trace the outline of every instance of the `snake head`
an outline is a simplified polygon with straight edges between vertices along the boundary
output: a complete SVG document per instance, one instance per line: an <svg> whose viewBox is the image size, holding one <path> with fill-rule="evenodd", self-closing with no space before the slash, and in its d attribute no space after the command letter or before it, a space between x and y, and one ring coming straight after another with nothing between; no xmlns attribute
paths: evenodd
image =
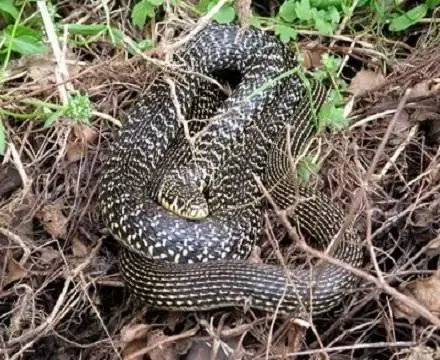
<svg viewBox="0 0 440 360"><path fill-rule="evenodd" d="M189 176L184 176L184 171L182 172L178 170L172 170L164 176L159 187L158 194L158 202L167 210L179 216L192 220L200 220L206 218L209 214L209 207L206 199L199 185Z"/></svg>

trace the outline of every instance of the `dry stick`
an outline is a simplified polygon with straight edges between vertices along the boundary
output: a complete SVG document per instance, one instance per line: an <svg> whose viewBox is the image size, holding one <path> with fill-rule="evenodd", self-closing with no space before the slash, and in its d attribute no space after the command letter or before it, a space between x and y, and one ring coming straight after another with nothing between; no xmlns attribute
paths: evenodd
<svg viewBox="0 0 440 360"><path fill-rule="evenodd" d="M309 350L292 353L287 354L288 357L294 357L304 355L309 355L320 354L325 351L326 352L338 352L346 350L369 349L379 348L400 347L411 347L415 345L415 342L407 342L401 341L403 342L387 342L365 343L350 345L333 347L329 347L324 349L319 349ZM271 356L266 360L284 359L284 357L278 356Z"/></svg>
<svg viewBox="0 0 440 360"><path fill-rule="evenodd" d="M68 103L68 93L67 89L69 86L69 90L73 90L70 82L64 82L62 81L68 79L68 72L66 64L62 55L60 47L57 38L54 26L48 11L45 1L37 1L37 5L41 14L45 28L47 36L52 48L55 58L57 65L55 69L54 73L56 77L58 85L58 90L62 101L66 106Z"/></svg>
<svg viewBox="0 0 440 360"><path fill-rule="evenodd" d="M183 45L196 35L200 31L209 23L212 18L226 3L230 2L230 0L220 0L207 14L200 18L197 24L188 34L172 44L167 46L167 50L171 50L179 47Z"/></svg>
<svg viewBox="0 0 440 360"><path fill-rule="evenodd" d="M192 337L198 333L200 327L198 325L192 329L186 331L177 335L169 336L160 341L155 344L146 347L132 353L123 358L126 360L133 360L137 359L141 356L147 354L158 347L162 347L167 344L172 343L176 341Z"/></svg>
<svg viewBox="0 0 440 360"><path fill-rule="evenodd" d="M407 89L404 95L400 101L393 117L387 128L387 129L368 169L366 174L363 188L366 189L368 188L368 184L372 178L378 162L380 158L384 153L385 147L397 121L397 120L405 106L411 89ZM337 246L338 246L343 237L343 235L351 224L352 224L355 218L356 212L360 206L362 201L363 196L361 192L358 192L355 197L351 205L347 218L338 234L335 239L329 247L330 249L327 251L332 251Z"/></svg>
<svg viewBox="0 0 440 360"><path fill-rule="evenodd" d="M234 7L238 17L240 25L243 29L248 28L250 23L250 19L252 14L251 9L251 5L252 1L250 0L238 0L234 1Z"/></svg>
<svg viewBox="0 0 440 360"><path fill-rule="evenodd" d="M419 124L417 124L412 127L404 141L402 142L391 157L384 166L380 173L374 177L378 181L382 180L388 171L395 163L397 159L404 150L408 145L417 132L419 128Z"/></svg>
<svg viewBox="0 0 440 360"><path fill-rule="evenodd" d="M36 328L31 330L16 338L12 339L7 342L7 347L11 347L20 343L23 343L31 338L35 338L31 342L35 342L39 336L43 336L50 330L57 315L60 313L62 305L65 303L67 295L70 285L78 274L83 271L85 267L89 265L92 259L96 256L99 246L93 248L90 254L85 258L83 263L79 264L76 268L72 270L65 280L63 288L56 302L54 307L48 317Z"/></svg>
<svg viewBox="0 0 440 360"><path fill-rule="evenodd" d="M440 327L440 320L435 316L423 305L411 298L401 293L389 285L385 281L381 281L376 277L371 275L340 260L334 258L328 255L328 251L323 252L313 248L300 239L299 246L303 251L313 256L340 267L367 281L372 283L379 289L385 292L414 310L417 313L435 325ZM368 184L373 174L380 157L383 153L387 142L391 134L398 117L406 103L410 90L408 89L400 101L395 114L391 121L368 170L365 179L365 184ZM342 239L341 235L345 232L347 227L353 222L356 210L359 206L362 200L362 193L358 193L352 203L347 219L343 225L341 230L338 235L337 238ZM295 232L289 221L285 211L278 210L277 213L291 236L294 236ZM268 198L276 210L276 205L269 196ZM337 239L330 247L339 242Z"/></svg>
<svg viewBox="0 0 440 360"><path fill-rule="evenodd" d="M20 236L5 228L1 227L0 228L0 234L13 241L18 244L23 252L23 254L20 260L20 265L24 265L29 258L32 252L30 247L22 240Z"/></svg>

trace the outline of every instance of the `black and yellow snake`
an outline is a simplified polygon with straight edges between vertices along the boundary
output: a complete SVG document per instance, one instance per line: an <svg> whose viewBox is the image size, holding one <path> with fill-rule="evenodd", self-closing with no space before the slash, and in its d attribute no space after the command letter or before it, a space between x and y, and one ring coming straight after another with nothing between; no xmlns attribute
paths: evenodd
<svg viewBox="0 0 440 360"><path fill-rule="evenodd" d="M314 133L313 104L317 109L324 100L325 90L315 82L309 87L292 70L297 64L289 48L273 36L255 28L243 29L233 25L209 25L192 38L174 57L175 63L180 65L178 73L168 74L174 87L162 76L153 83L144 97L139 100L113 146L103 171L100 199L103 219L122 246L120 261L122 275L130 290L154 307L171 310L204 310L229 306L246 306L289 316L306 309L316 313L326 311L341 300L345 290L353 286L356 277L341 267L325 263L302 270L267 264L253 264L245 261L262 231L265 200L257 178L261 179L278 207L285 209L293 205L291 217L303 230L323 244L328 244L340 229L344 219L342 210L323 195L298 185L295 180L293 163ZM206 198L209 214L205 219L193 220L176 215L160 205L163 183L172 184L174 177L182 183L193 177ZM358 237L347 231L333 256L354 266L361 265L362 258ZM228 98L207 77L221 80L226 72L240 79ZM182 118L190 125L185 129ZM179 185L176 192L185 189Z"/></svg>

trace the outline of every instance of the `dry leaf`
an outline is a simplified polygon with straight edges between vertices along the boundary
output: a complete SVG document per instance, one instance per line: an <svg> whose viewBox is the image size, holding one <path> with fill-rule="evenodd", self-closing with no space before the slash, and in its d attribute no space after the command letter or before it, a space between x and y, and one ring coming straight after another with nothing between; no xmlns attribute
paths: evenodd
<svg viewBox="0 0 440 360"><path fill-rule="evenodd" d="M41 210L39 214L40 215L40 219L46 231L51 235L57 238L64 238L67 233L67 228L68 220L63 214L61 210L61 206L58 204L46 204Z"/></svg>
<svg viewBox="0 0 440 360"><path fill-rule="evenodd" d="M72 251L74 256L77 257L85 257L90 253L90 249L81 241L79 237L75 236L74 236L72 240Z"/></svg>
<svg viewBox="0 0 440 360"><path fill-rule="evenodd" d="M186 360L202 360L206 359L221 360L227 360L232 358L225 353L221 346L213 346L209 343L203 340L194 340L190 349L185 357Z"/></svg>
<svg viewBox="0 0 440 360"><path fill-rule="evenodd" d="M147 353L151 360L178 360L178 355L174 348L174 342L166 342L168 336L164 335L161 330L149 331L151 328L146 325L137 325L131 329L129 328L124 331L124 335L122 335L123 341L127 343L123 351L124 359L137 360L141 360L146 349L150 349ZM132 340L127 342L126 340Z"/></svg>
<svg viewBox="0 0 440 360"><path fill-rule="evenodd" d="M16 169L8 164L3 164L5 165L0 165L0 197L5 196L5 198L9 194L17 189L22 186L22 181L20 175Z"/></svg>
<svg viewBox="0 0 440 360"><path fill-rule="evenodd" d="M411 90L410 94L409 95L409 99L417 97L420 97L428 95L430 93L431 81L429 80L425 80L421 82L416 84Z"/></svg>
<svg viewBox="0 0 440 360"><path fill-rule="evenodd" d="M67 148L66 155L67 153L67 161L70 162L75 162L81 160L84 156L86 154L87 148L82 142L78 141L79 142L73 142L68 145Z"/></svg>
<svg viewBox="0 0 440 360"><path fill-rule="evenodd" d="M440 316L440 269L438 269L434 275L426 279L419 279L409 283L399 290L406 295L413 298L424 306L436 316ZM414 311L411 307L399 301L395 300L393 303L395 318L406 318L411 324L419 318L419 314Z"/></svg>
<svg viewBox="0 0 440 360"><path fill-rule="evenodd" d="M78 124L73 128L73 132L76 138L85 144L90 144L95 142L98 137L98 133L95 129L88 126L82 124Z"/></svg>
<svg viewBox="0 0 440 360"><path fill-rule="evenodd" d="M8 274L7 275L6 280L6 284L8 284L20 279L26 278L28 275L28 270L26 269L18 262L11 256L8 256L7 269Z"/></svg>
<svg viewBox="0 0 440 360"><path fill-rule="evenodd" d="M121 341L126 344L127 344L135 340L146 338L147 335L151 329L151 325L141 324L137 324L135 325L128 325L123 327L121 331Z"/></svg>
<svg viewBox="0 0 440 360"><path fill-rule="evenodd" d="M73 140L68 144L66 153L68 162L75 162L81 160L87 152L89 144L94 143L98 137L98 132L94 129L88 126L79 124L81 125L76 125L73 129Z"/></svg>
<svg viewBox="0 0 440 360"><path fill-rule="evenodd" d="M167 318L165 323L167 324L167 328L170 329L173 333L175 330L176 326L184 321L185 317L183 312L173 311L174 312L170 312L167 314Z"/></svg>
<svg viewBox="0 0 440 360"><path fill-rule="evenodd" d="M143 324L137 324L135 325L129 325L122 328L121 333L121 341L124 345L123 346L123 351L124 359L130 358L132 360L143 360L143 354L136 356L133 355L144 348L148 338L147 337L151 329L151 326Z"/></svg>
<svg viewBox="0 0 440 360"><path fill-rule="evenodd" d="M322 57L326 52L326 50L321 48L301 48L300 51L303 57L303 60L301 65L306 69L316 68L321 66L322 64Z"/></svg>
<svg viewBox="0 0 440 360"><path fill-rule="evenodd" d="M257 246L255 246L252 250L250 255L246 261L252 264L262 264L263 262L261 258L261 248Z"/></svg>
<svg viewBox="0 0 440 360"><path fill-rule="evenodd" d="M440 246L440 232L436 237L436 238L430 241L428 249L438 249Z"/></svg>
<svg viewBox="0 0 440 360"><path fill-rule="evenodd" d="M410 348L410 353L406 358L406 360L431 360L438 359L438 357L433 357L435 356L435 352L432 348L424 346L418 346L411 349Z"/></svg>
<svg viewBox="0 0 440 360"><path fill-rule="evenodd" d="M163 342L169 337L165 335L160 329L151 334L148 340L147 347L153 347L151 351L147 352L151 360L178 360L178 355L174 348L174 342Z"/></svg>
<svg viewBox="0 0 440 360"><path fill-rule="evenodd" d="M28 76L40 84L47 84L56 82L55 74L56 64L55 60L52 55L45 54L40 55L30 55L23 57L19 67L26 69ZM71 51L65 52L66 56L66 63L68 71L70 76L74 76L80 71L80 67L78 65L77 56Z"/></svg>
<svg viewBox="0 0 440 360"><path fill-rule="evenodd" d="M59 251L48 248L43 248L40 253L39 258L39 259L43 266L44 265L49 265L53 264L60 258L60 254Z"/></svg>
<svg viewBox="0 0 440 360"><path fill-rule="evenodd" d="M409 120L409 115L407 111L406 110L402 110L396 120L394 128L394 133L398 133L402 134L403 133L407 134L409 129L411 126L411 124Z"/></svg>
<svg viewBox="0 0 440 360"><path fill-rule="evenodd" d="M348 88L348 91L355 95L359 95L361 93L371 90L375 88L383 82L385 78L381 73L377 73L369 70L361 70L354 76Z"/></svg>

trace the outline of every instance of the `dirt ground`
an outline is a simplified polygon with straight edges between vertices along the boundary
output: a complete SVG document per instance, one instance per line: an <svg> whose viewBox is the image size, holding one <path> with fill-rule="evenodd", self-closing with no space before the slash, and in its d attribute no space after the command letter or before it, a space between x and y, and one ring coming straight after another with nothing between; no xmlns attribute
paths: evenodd
<svg viewBox="0 0 440 360"><path fill-rule="evenodd" d="M337 310L313 319L312 325L307 331L291 321L273 319L264 313L232 309L198 313L168 313L146 308L125 290L117 266L117 244L109 235L100 219L96 198L102 164L117 130L113 119L124 120L130 107L154 79L151 64L138 55L127 60L122 52L114 51L104 42L70 55L81 62L68 62L70 84L74 89L88 94L96 113L90 126L73 123L64 117L46 129L41 123L10 118L3 119L9 142L0 170L0 343L6 359L143 359L239 359L281 359L289 357L345 359L440 359L440 277L439 262L440 234L440 41L428 26L423 26L418 33L402 42L369 44L341 39L322 39L318 50L309 47L312 37L302 38L302 49L312 62L317 53L332 52L343 56L345 62L341 75L350 85L347 91L347 105L351 121L348 128L339 132L326 132L319 137L319 171L310 181L359 216L356 225L364 239L366 262L360 272L361 284ZM54 61L46 57L29 59L18 67L26 72L6 84L13 97L0 107L27 112L30 105L22 100L30 97L56 102L60 91L54 83ZM259 244L264 262L276 259L271 238ZM283 242L283 253L286 258L295 245ZM158 51L150 51L146 56L160 58ZM274 221L267 221L268 230L276 228Z"/></svg>

